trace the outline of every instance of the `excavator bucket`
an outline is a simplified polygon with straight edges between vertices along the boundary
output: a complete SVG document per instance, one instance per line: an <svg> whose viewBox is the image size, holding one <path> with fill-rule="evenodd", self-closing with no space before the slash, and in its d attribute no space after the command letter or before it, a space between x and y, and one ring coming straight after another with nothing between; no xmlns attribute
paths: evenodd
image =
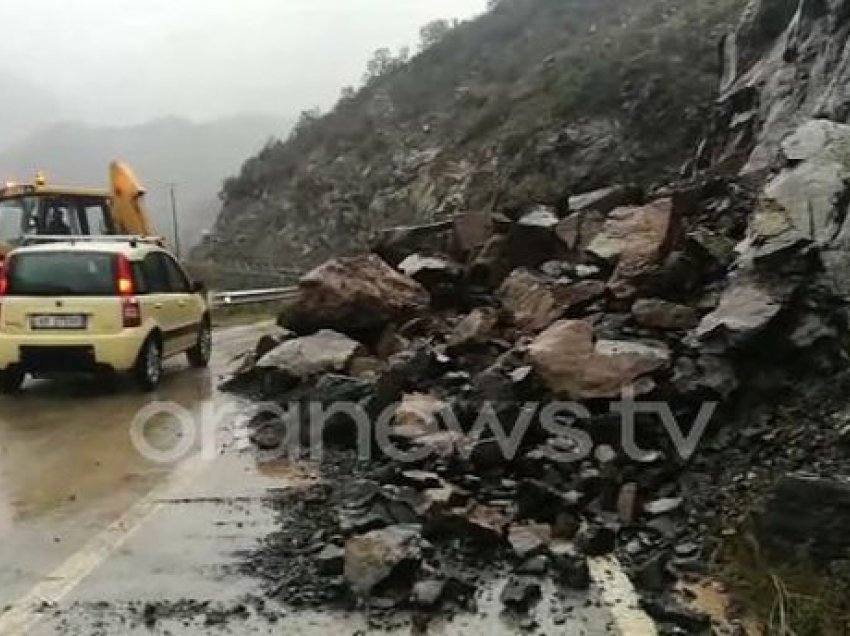
<svg viewBox="0 0 850 636"><path fill-rule="evenodd" d="M110 177L112 200L112 210L113 220L118 234L136 235L145 237L152 236L153 230L150 224L144 202L145 191L130 167L123 162L115 161L110 164Z"/></svg>

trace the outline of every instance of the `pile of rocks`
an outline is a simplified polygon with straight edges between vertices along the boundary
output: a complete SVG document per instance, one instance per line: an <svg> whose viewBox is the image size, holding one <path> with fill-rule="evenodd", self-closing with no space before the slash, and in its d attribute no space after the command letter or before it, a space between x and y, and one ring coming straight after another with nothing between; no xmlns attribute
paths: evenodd
<svg viewBox="0 0 850 636"><path fill-rule="evenodd" d="M549 576L561 585L581 589L589 586L588 559L616 552L642 592L662 597L677 577L704 570L706 527L702 514L712 485L694 483L690 459L705 470L705 455L751 405L774 401L790 378L821 380L845 362L838 339L846 327L831 235L805 211L806 192L790 196L782 185L809 166L815 173L830 161L829 136L819 147L804 128L804 141L790 141L787 164L763 189L746 180L711 177L646 194L631 186L617 186L571 198L568 213L538 206L516 215L469 213L426 227L392 229L376 239L374 254L333 259L303 278L297 300L281 319L280 335L263 341L229 386L250 389L277 403L357 404L370 419L368 427L347 412L323 419L322 439L334 447L357 447L363 460L337 491L334 508L322 514L324 529L305 543L312 574L329 578L316 602L349 595L392 607L411 603L421 609L437 608L452 588L454 598L469 596L470 579L458 580L440 569L440 550L487 549L518 574L502 595L506 608L525 612L538 599L541 588L528 577ZM264 451L279 452L311 432L304 409L294 415L255 421L253 439ZM623 429L622 398L655 404L652 410L639 408L632 429ZM484 412L517 439L515 446L479 425ZM797 179L795 189L833 187L823 179ZM388 457L382 440L416 459ZM655 600L646 604L668 618L677 614ZM694 449L683 443L692 432L698 441ZM373 423L389 412L384 430Z"/></svg>

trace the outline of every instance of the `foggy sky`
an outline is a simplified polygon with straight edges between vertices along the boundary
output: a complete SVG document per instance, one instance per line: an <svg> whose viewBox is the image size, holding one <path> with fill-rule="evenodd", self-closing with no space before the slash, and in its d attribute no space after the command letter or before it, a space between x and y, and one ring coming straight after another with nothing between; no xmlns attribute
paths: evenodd
<svg viewBox="0 0 850 636"><path fill-rule="evenodd" d="M0 72L10 72L54 94L63 116L101 124L128 124L170 114L205 120L241 112L266 112L286 116L316 105L326 108L334 102L343 84L358 84L371 51L381 46L415 45L420 25L439 17L467 18L483 10L486 0L35 0L4 2L0 24Z"/></svg>

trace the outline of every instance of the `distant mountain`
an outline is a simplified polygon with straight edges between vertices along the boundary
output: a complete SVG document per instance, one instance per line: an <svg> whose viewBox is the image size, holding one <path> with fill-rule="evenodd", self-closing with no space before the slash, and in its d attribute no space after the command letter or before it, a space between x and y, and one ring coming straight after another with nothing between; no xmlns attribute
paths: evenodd
<svg viewBox="0 0 850 636"><path fill-rule="evenodd" d="M5 148L19 141L36 130L59 120L70 118L73 114L73 109L64 104L55 96L31 83L5 71L0 71L0 122L0 148Z"/></svg>
<svg viewBox="0 0 850 636"><path fill-rule="evenodd" d="M39 170L45 172L50 182L66 185L106 187L108 163L114 159L124 160L132 166L147 189L148 206L159 233L172 237L172 226L169 194L170 184L175 184L182 244L188 246L197 243L203 231L212 226L220 207L218 196L223 180L236 172L245 156L257 152L272 138L286 136L289 125L281 119L259 115L245 115L200 124L177 118L166 118L131 127L96 127L75 123L58 124L40 131L0 153L0 178L27 181Z"/></svg>

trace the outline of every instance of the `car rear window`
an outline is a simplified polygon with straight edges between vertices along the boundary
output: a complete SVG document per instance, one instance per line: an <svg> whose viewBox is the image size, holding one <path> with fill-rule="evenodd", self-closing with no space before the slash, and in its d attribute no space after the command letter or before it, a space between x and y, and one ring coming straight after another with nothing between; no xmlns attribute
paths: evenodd
<svg viewBox="0 0 850 636"><path fill-rule="evenodd" d="M16 254L11 259L8 277L9 295L40 296L66 295L73 296L107 296L116 294L115 275L115 258L111 254L88 252L52 252L48 253Z"/></svg>

